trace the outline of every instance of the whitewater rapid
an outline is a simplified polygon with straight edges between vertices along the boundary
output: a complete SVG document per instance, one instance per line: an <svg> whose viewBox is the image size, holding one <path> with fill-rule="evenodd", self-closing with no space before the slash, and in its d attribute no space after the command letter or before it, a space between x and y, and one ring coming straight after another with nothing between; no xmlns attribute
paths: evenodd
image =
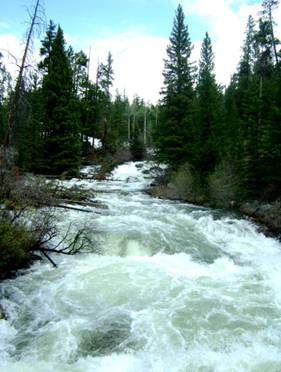
<svg viewBox="0 0 281 372"><path fill-rule="evenodd" d="M105 182L90 179L66 181L65 185L77 184L89 190L96 190L96 199L108 208L95 208L92 213L67 210L60 214L59 225L62 236L71 222L73 227L87 226L93 242L93 252L74 256L54 257L59 266L56 270L44 261L36 263L20 277L0 283L0 303L8 319L0 319L0 372L9 372L93 371L112 372L242 372L281 372L281 246L279 242L260 233L255 225L230 213L198 207L178 202L161 200L146 195L142 190L152 182L155 165L150 162L120 165ZM83 172L90 175L95 170L88 166Z"/></svg>

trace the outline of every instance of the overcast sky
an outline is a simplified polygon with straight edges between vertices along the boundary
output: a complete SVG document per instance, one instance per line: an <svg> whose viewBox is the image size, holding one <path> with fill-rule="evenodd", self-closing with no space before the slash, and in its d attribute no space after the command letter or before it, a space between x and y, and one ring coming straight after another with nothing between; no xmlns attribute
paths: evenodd
<svg viewBox="0 0 281 372"><path fill-rule="evenodd" d="M66 39L77 51L82 49L88 54L91 47L91 77L94 79L97 60L104 61L108 52L111 51L114 61L115 85L121 92L125 90L131 99L136 93L147 101L155 102L159 97L159 93L162 83L163 58L165 58L166 50L176 8L179 2L175 0L45 0L44 4L46 20L52 19L55 23L59 23L64 30ZM200 54L200 47L204 34L208 31L213 43L216 60L216 70L218 83L227 84L231 75L235 70L240 56L241 46L248 16L252 15L256 17L260 8L261 1L251 0L182 0L190 35L194 45L193 60L197 61ZM21 46L27 26L26 22L28 18L26 7L31 5L30 0L2 0L0 18L0 48L8 49L16 56L20 55ZM281 7L275 13L275 19L278 24L277 29L277 35L281 38ZM9 59L11 70L13 60ZM39 55L35 47L35 56Z"/></svg>

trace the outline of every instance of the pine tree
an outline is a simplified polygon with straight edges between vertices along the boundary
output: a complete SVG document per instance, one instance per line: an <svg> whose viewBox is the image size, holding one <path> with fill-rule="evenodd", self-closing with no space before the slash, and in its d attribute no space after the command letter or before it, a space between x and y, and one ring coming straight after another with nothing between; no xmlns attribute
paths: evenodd
<svg viewBox="0 0 281 372"><path fill-rule="evenodd" d="M237 74L234 74L229 85L225 91L224 100L224 109L225 113L224 120L224 127L223 132L224 140L223 145L224 157L228 157L237 165L238 169L240 165L242 146L243 148L243 142L244 140L241 131L241 117L238 103L237 102L238 77Z"/></svg>
<svg viewBox="0 0 281 372"><path fill-rule="evenodd" d="M246 34L242 51L243 51L242 56L239 63L237 75L237 92L236 97L238 110L242 118L244 115L243 111L245 103L247 92L251 83L253 72L253 68L255 57L256 52L254 43L255 41L255 22L252 16L249 15L246 30Z"/></svg>
<svg viewBox="0 0 281 372"><path fill-rule="evenodd" d="M257 150L257 159L254 160L258 162L256 168L256 185L258 181L261 189L261 190L265 190L267 182L266 179L269 173L271 160L272 150L270 140L270 134L272 122L270 117L273 107L273 96L272 83L274 67L273 60L274 59L271 41L271 31L269 23L265 19L260 19L259 24L259 29L255 37L256 44L257 56L254 70L255 74L255 78L253 81L253 88L256 92L256 107L253 107L257 113L255 120L256 132L256 137L250 140L255 141Z"/></svg>
<svg viewBox="0 0 281 372"><path fill-rule="evenodd" d="M102 95L99 97L101 98L100 107L101 120L100 124L102 132L102 140L103 148L112 151L116 150L112 147L114 140L111 140L111 110L112 106L110 90L113 84L113 78L114 74L113 69L113 59L111 54L109 51L106 64L101 63L98 67L97 76L97 82L100 87Z"/></svg>
<svg viewBox="0 0 281 372"><path fill-rule="evenodd" d="M132 136L132 138L130 144L130 151L132 155L134 161L139 161L144 159L145 155L145 147L143 137L140 132L139 128L136 128Z"/></svg>
<svg viewBox="0 0 281 372"><path fill-rule="evenodd" d="M279 59L277 51L277 46L280 42L275 38L274 31L274 27L275 23L273 19L273 11L277 8L279 4L279 0L263 0L262 5L263 9L262 13L263 17L263 20L267 22L270 32L270 39L276 65L277 63L278 65L278 59Z"/></svg>
<svg viewBox="0 0 281 372"><path fill-rule="evenodd" d="M192 161L192 152L194 143L193 124L193 102L194 98L193 81L193 68L190 60L192 47L189 35L188 29L184 22L184 15L182 7L179 5L177 9L173 27L170 38L170 43L167 49L167 58L165 61L165 65L163 74L164 78L164 87L162 91L163 95L159 118L159 128L156 141L158 158L173 164L177 164L186 160Z"/></svg>
<svg viewBox="0 0 281 372"><path fill-rule="evenodd" d="M82 130L84 135L94 138L102 138L102 134L103 132L100 124L102 120L101 103L103 100L104 96L99 85L88 80L84 96L82 99L82 119L81 117L82 125Z"/></svg>
<svg viewBox="0 0 281 372"><path fill-rule="evenodd" d="M279 2L267 0L263 2L263 16L259 21L259 28L254 34L254 65L248 79L248 90L241 90L237 92L238 96L242 96L243 100L242 114L241 119L244 125L243 127L244 147L241 160L242 172L247 197L263 197L268 198L273 196L280 187L281 181L281 175L274 165L281 161L281 151L280 147L281 131L278 122L280 122L280 101L278 102L278 94L280 79L278 71L278 58L276 54L276 47L277 43L274 36L272 12L273 8Z"/></svg>
<svg viewBox="0 0 281 372"><path fill-rule="evenodd" d="M62 29L59 26L54 37L50 32L51 38L47 35L50 42L41 53L45 58L41 64L44 68L46 72L43 78L42 90L44 131L45 141L45 171L57 174L64 172L74 172L79 164L80 160L80 142L79 129L75 110L75 106L72 71L65 47L65 43Z"/></svg>
<svg viewBox="0 0 281 372"><path fill-rule="evenodd" d="M80 129L80 135L82 147L83 155L87 155L90 149L87 137L88 127L89 112L88 111L89 107L87 103L89 102L85 99L90 88L90 83L88 73L88 63L89 61L86 55L82 50L76 53L70 45L67 51L68 59L69 59L72 72L73 84L73 92L75 101L75 105L76 119Z"/></svg>
<svg viewBox="0 0 281 372"><path fill-rule="evenodd" d="M25 171L37 172L41 170L43 159L43 139L42 116L42 90L39 84L38 74L34 73L29 76L30 83L22 90L22 95L23 99L21 105L18 106L19 110L19 119L16 121L19 123L16 127L14 138L16 144L18 155L18 166Z"/></svg>
<svg viewBox="0 0 281 372"><path fill-rule="evenodd" d="M223 105L222 94L215 80L214 67L214 56L212 48L211 40L207 32L202 44L201 53L201 57L199 67L199 76L197 88L197 114L196 129L198 136L197 146L194 148L196 160L196 168L202 176L209 174L213 170L215 165L219 158L219 152L221 140L221 129L223 118Z"/></svg>
<svg viewBox="0 0 281 372"><path fill-rule="evenodd" d="M248 194L249 185L254 183L257 166L257 156L255 144L256 140L256 124L255 120L256 116L256 91L254 74L253 74L256 55L256 50L255 39L256 35L255 28L255 22L252 16L248 16L244 42L242 49L242 55L238 66L237 73L235 74L231 84L226 93L226 122L228 130L227 141L230 150L229 153L231 158L235 165L241 181L241 190L245 195ZM232 105L229 104L232 99Z"/></svg>
<svg viewBox="0 0 281 372"><path fill-rule="evenodd" d="M56 26L52 20L50 20L46 33L45 38L41 41L40 56L45 58L39 63L39 67L43 72L47 73L49 68L52 49L54 41L56 34Z"/></svg>
<svg viewBox="0 0 281 372"><path fill-rule="evenodd" d="M111 124L111 138L114 142L116 147L123 144L127 141L128 135L127 130L128 132L128 111L129 103L128 98L123 94L122 96L117 90L115 97L112 107Z"/></svg>
<svg viewBox="0 0 281 372"><path fill-rule="evenodd" d="M89 81L87 68L88 66L88 59L85 53L82 51L75 53L72 47L70 45L67 52L71 67L72 70L73 82L74 93L77 98L81 98L84 94L87 89L88 79Z"/></svg>

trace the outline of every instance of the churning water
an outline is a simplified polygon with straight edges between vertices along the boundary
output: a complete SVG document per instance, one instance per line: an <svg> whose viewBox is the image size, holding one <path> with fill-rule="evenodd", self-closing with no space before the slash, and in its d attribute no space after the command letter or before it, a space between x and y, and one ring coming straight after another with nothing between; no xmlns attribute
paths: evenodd
<svg viewBox="0 0 281 372"><path fill-rule="evenodd" d="M125 372L196 372L226 371L281 372L281 256L280 243L257 232L256 227L248 221L220 212L185 204L154 199L141 191L150 181L147 169L153 167L151 163L130 163L119 167L108 181L74 181L88 188L97 190L97 200L107 205L109 209L96 209L94 214L70 211L61 216L60 227L62 231L66 229L69 222L81 226L86 224L93 229L95 240L95 253L84 254L72 257L54 257L59 266L56 270L44 262L38 262L21 277L1 283L1 304L7 315L7 320L0 320L0 372L94 371Z"/></svg>

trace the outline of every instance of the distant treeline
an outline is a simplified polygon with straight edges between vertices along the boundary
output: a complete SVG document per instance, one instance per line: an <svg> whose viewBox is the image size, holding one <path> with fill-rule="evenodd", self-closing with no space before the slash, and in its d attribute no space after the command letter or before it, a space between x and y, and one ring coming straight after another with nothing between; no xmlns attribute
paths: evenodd
<svg viewBox="0 0 281 372"><path fill-rule="evenodd" d="M125 93L121 94L117 91L113 96L111 92L114 80L113 59L109 51L106 63L99 63L94 83L89 77L89 60L83 51L75 52L72 47L66 45L62 29L50 21L46 34L42 42L40 50L41 61L35 70L26 68L19 91L15 93L17 79L13 82L3 63L3 55L0 54L0 141L4 146L12 146L17 152L17 165L24 171L47 174L75 173L81 162L82 157L88 155L93 149L93 138L99 139L102 144L102 151L114 153L118 147L125 145L134 148L136 143L152 146L152 130L157 124L157 106L144 103L143 99L137 96L130 103Z"/></svg>

